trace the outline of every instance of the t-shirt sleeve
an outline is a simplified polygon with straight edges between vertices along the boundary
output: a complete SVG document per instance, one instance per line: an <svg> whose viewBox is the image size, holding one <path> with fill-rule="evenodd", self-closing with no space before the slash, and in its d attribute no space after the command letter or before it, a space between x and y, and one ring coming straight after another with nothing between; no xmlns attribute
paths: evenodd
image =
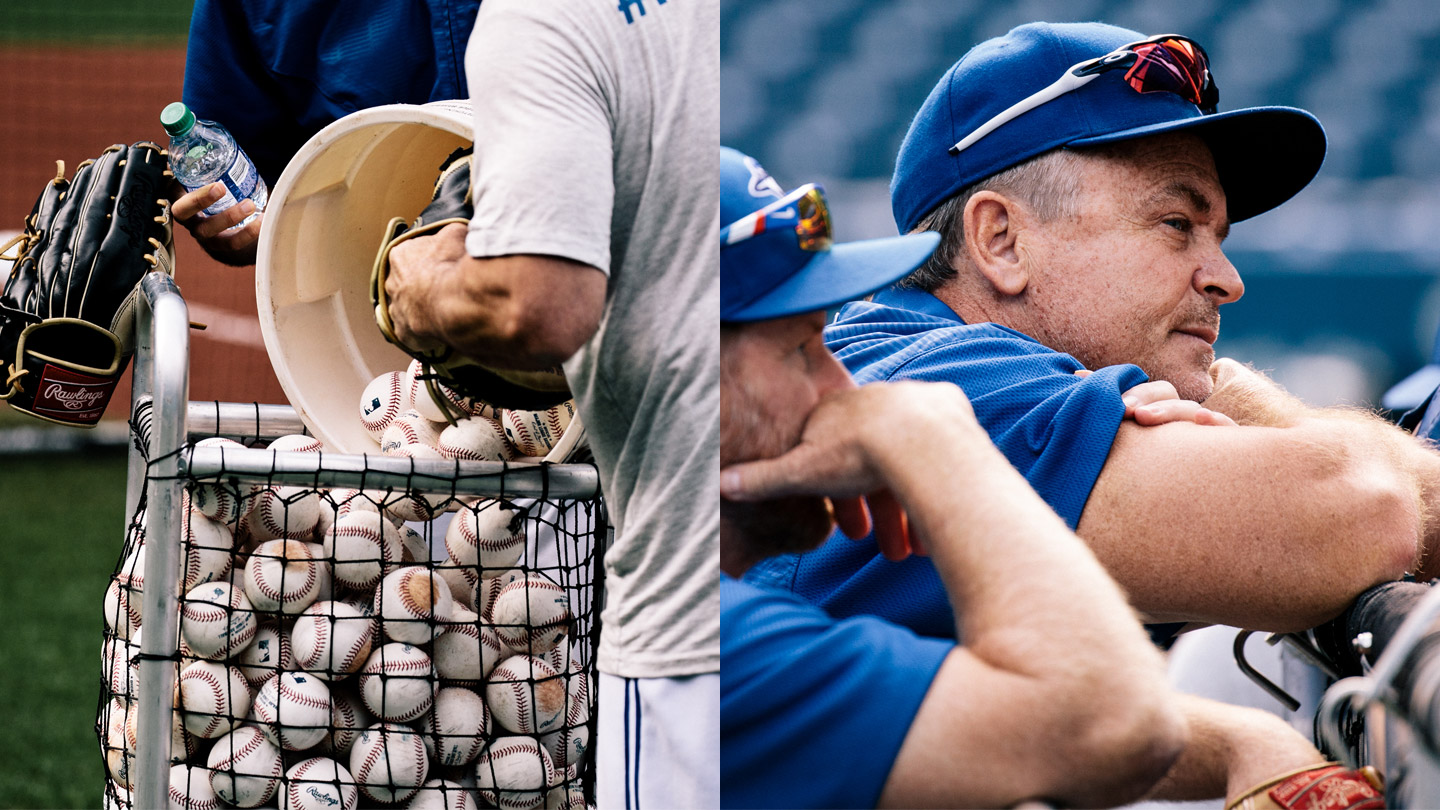
<svg viewBox="0 0 1440 810"><path fill-rule="evenodd" d="M1074 529L1105 462L1124 413L1123 392L1149 379L1136 365L1105 367L1082 379L1073 373L1083 367L1074 358L1048 349L1028 339L1008 336L998 330L993 335L943 343L917 355L892 371L887 378L951 382L960 386L969 398L977 418L1001 452L1022 473L1040 496Z"/></svg>
<svg viewBox="0 0 1440 810"><path fill-rule="evenodd" d="M488 0L481 6L466 54L466 72L475 119L475 155L472 179L474 210L466 243L469 254L478 258L522 253L561 256L609 272L614 181L611 99L616 91L603 55L607 41L596 32L586 32L562 3L537 3L530 0Z"/></svg>
<svg viewBox="0 0 1440 810"><path fill-rule="evenodd" d="M922 638L900 627L865 616L838 621L790 594L768 591L721 577L722 698L722 807L874 807L907 732L944 658L955 648L953 642Z"/></svg>

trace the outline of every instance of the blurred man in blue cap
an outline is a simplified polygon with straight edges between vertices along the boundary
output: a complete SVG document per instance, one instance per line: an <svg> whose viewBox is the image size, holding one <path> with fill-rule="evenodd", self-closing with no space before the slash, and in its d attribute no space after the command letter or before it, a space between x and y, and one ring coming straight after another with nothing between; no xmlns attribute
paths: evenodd
<svg viewBox="0 0 1440 810"><path fill-rule="evenodd" d="M721 149L721 459L722 805L728 807L1011 806L1031 798L1064 805L1114 805L1147 795L1169 800L1302 794L1344 798L1325 807L1379 807L1379 792L1364 774L1325 766L1318 752L1274 715L1169 693L1158 657L1112 579L990 442L958 386L905 382L858 387L821 341L825 308L889 285L929 257L938 239L932 234L833 245L823 191L809 184L786 194L756 161L733 150ZM926 552L950 602L946 611L963 641L929 638L875 617L836 618L788 593L760 588L733 579L770 554L814 548L835 526L854 538L873 532L891 561ZM1126 392L1159 423L1193 419L1197 410L1165 384L1146 383Z"/></svg>
<svg viewBox="0 0 1440 810"><path fill-rule="evenodd" d="M1213 354L1221 305L1240 299L1244 283L1220 247L1232 224L1276 207L1302 189L1321 167L1324 132L1310 113L1280 106L1222 112L1204 48L1181 36L1150 37L1110 25L1035 23L976 46L944 75L916 116L899 152L891 199L901 232L936 231L942 242L933 257L900 285L844 307L826 331L826 342L860 383L909 379L955 383L965 390L980 424L1031 485L1089 545L1163 641L1193 621L1276 631L1304 630L1336 616L1365 588L1414 572L1424 580L1440 569L1437 549L1440 458L1398 429L1360 414L1307 408L1261 374ZM945 590L928 559L888 565L873 544L834 541L812 554L769 561L750 579L784 585L835 615L874 614L932 636L953 635ZM1127 401L1126 390L1146 380L1167 382L1197 409L1193 419L1152 427Z"/></svg>

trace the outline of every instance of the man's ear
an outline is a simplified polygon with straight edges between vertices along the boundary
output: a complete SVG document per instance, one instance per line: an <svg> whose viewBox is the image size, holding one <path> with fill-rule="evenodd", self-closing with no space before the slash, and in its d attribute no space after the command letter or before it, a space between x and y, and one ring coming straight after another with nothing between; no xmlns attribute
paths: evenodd
<svg viewBox="0 0 1440 810"><path fill-rule="evenodd" d="M1018 249L1019 238L1025 219L1024 214L1015 200L991 190L982 190L974 194L967 202L963 215L965 247L973 264L1000 296L1017 296L1026 289L1029 279L1028 263L1024 252Z"/></svg>

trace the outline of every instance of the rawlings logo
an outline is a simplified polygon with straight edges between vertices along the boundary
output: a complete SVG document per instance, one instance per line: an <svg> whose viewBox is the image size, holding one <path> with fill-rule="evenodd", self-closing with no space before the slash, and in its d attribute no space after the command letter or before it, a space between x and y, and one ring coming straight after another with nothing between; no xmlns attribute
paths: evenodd
<svg viewBox="0 0 1440 810"><path fill-rule="evenodd" d="M98 403L106 398L108 391L95 391L85 388L70 390L58 383L52 383L40 396L58 401L65 408L71 410L79 410Z"/></svg>
<svg viewBox="0 0 1440 810"><path fill-rule="evenodd" d="M41 374L33 405L33 410L67 422L80 424L97 422L103 413L118 379L80 373L46 364Z"/></svg>

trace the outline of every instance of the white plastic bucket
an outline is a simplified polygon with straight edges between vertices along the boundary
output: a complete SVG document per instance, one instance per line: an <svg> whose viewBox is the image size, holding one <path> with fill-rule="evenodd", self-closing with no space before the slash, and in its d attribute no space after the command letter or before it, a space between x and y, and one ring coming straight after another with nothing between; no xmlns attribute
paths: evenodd
<svg viewBox="0 0 1440 810"><path fill-rule="evenodd" d="M361 424L359 407L363 388L380 373L405 370L410 358L385 340L377 327L369 294L370 275L386 226L393 216L414 220L429 201L440 166L451 152L472 142L472 112L467 100L387 105L359 111L334 122L309 139L287 166L272 191L265 211L256 264L256 296L263 339L278 380L305 425L330 450L347 453L376 453L380 447ZM547 460L563 461L584 436L578 415Z"/></svg>

